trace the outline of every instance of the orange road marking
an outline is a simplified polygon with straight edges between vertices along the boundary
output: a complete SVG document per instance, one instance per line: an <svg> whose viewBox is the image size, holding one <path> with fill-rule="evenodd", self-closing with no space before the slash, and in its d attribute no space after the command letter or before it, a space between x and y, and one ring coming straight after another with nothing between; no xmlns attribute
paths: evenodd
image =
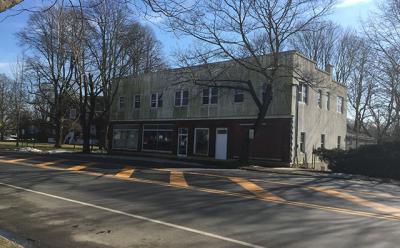
<svg viewBox="0 0 400 248"><path fill-rule="evenodd" d="M114 175L117 177L130 178L134 172L134 168L130 167L125 167L123 170L116 174Z"/></svg>
<svg viewBox="0 0 400 248"><path fill-rule="evenodd" d="M9 163L15 163L25 161L29 159L30 158L21 158L19 159L15 159L6 161Z"/></svg>
<svg viewBox="0 0 400 248"><path fill-rule="evenodd" d="M183 172L179 171L175 171L174 170L170 171L170 184L182 187L188 187L188 185L185 179Z"/></svg>
<svg viewBox="0 0 400 248"><path fill-rule="evenodd" d="M269 200L280 201L284 201L286 200L270 192L266 191L257 185L243 178L235 177L230 177L229 179L234 182L238 184L242 187L261 198Z"/></svg>
<svg viewBox="0 0 400 248"><path fill-rule="evenodd" d="M321 187L312 186L308 186L306 187L319 192L320 192L331 195L335 197L347 200L358 204L372 208L379 211L399 217L400 217L400 208L391 207L386 205L374 202L352 195L348 193L338 191L333 189L329 189Z"/></svg>
<svg viewBox="0 0 400 248"><path fill-rule="evenodd" d="M77 165L77 166L70 167L66 170L73 171L79 171L84 169L88 167L88 166L81 165Z"/></svg>
<svg viewBox="0 0 400 248"><path fill-rule="evenodd" d="M153 184L169 187L183 188L195 191L217 194L255 200L260 200L266 202L274 202L274 203L300 207L314 209L351 215L365 217L387 220L396 221L400 221L400 217L398 216L368 212L343 208L333 207L325 205L320 205L294 201L273 199L271 198L261 198L255 195L250 195L226 191L214 189L191 186L183 186L156 181L147 179L131 178L116 177L113 175L107 175L100 173L96 172L82 171L69 171L68 169L59 167L49 167L44 168L49 169L67 171L73 173L77 173L94 176L102 176L108 178L123 180L134 182ZM31 167L37 167L42 168L37 164L33 164L21 162L19 165ZM1 162L7 163L6 159L4 161L0 159ZM51 161L46 163L52 163Z"/></svg>

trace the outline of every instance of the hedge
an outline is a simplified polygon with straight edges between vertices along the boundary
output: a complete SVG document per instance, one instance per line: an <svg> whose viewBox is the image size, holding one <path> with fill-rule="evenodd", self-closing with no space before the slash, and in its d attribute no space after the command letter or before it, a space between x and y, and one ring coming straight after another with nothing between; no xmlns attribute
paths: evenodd
<svg viewBox="0 0 400 248"><path fill-rule="evenodd" d="M357 149L350 150L346 151L337 149L330 150L320 149L314 152L319 156L319 158L327 163L330 170L334 172L353 174L357 174L375 177L398 179L400 179L400 142L396 142L394 143L388 143L384 144L363 146Z"/></svg>

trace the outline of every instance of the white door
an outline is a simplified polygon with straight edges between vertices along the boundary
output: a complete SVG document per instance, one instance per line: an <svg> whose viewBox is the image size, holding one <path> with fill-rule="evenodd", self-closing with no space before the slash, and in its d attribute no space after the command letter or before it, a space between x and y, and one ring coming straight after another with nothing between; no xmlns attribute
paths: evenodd
<svg viewBox="0 0 400 248"><path fill-rule="evenodd" d="M217 128L216 131L216 138L215 155L215 159L226 160L227 158L227 146L228 132L227 128Z"/></svg>

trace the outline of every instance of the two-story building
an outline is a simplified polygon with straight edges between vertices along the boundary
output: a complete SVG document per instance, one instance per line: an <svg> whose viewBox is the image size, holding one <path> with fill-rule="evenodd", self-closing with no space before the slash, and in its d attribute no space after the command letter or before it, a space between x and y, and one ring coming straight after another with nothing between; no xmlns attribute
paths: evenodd
<svg viewBox="0 0 400 248"><path fill-rule="evenodd" d="M258 111L253 99L248 92L236 89L210 87L178 82L181 69L174 69L145 74L135 77L127 77L120 83L112 113L113 134L112 149L135 152L165 153L180 156L190 156L209 157L217 159L238 159L243 150L244 140L254 138L249 149L250 159L277 161L289 165L311 163L313 150L319 147L332 148L345 146L346 126L346 88L332 80L332 69L329 65L327 70L318 69L315 62L294 51L281 53L282 62L292 66L297 72L285 71L285 76L273 82L273 99L261 127L252 138L252 130ZM256 73L233 66L231 78L251 79L260 98L265 94L265 83ZM314 82L306 83L299 79L299 71L306 75L312 75Z"/></svg>

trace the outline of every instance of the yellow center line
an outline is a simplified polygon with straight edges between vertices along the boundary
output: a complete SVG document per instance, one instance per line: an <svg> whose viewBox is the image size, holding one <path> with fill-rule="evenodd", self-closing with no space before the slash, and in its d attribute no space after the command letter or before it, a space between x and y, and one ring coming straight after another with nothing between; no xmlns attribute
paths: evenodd
<svg viewBox="0 0 400 248"><path fill-rule="evenodd" d="M280 201L284 201L286 200L270 192L266 191L262 188L252 182L249 181L243 178L235 177L230 177L229 179L234 182L238 184L242 187L261 198L269 200Z"/></svg>
<svg viewBox="0 0 400 248"><path fill-rule="evenodd" d="M182 187L188 187L188 185L185 179L183 172L179 171L172 170L171 172L170 170L170 184L175 185Z"/></svg>
<svg viewBox="0 0 400 248"><path fill-rule="evenodd" d="M319 192L320 192L331 195L335 197L347 200L364 206L369 207L382 212L385 213L399 217L400 217L400 208L391 207L386 205L370 201L357 196L352 195L348 193L337 191L337 190L320 187L312 186L311 186L306 187Z"/></svg>
<svg viewBox="0 0 400 248"><path fill-rule="evenodd" d="M115 174L116 177L129 178L133 175L134 171L135 171L134 168L128 166L126 167L121 171L119 173Z"/></svg>

